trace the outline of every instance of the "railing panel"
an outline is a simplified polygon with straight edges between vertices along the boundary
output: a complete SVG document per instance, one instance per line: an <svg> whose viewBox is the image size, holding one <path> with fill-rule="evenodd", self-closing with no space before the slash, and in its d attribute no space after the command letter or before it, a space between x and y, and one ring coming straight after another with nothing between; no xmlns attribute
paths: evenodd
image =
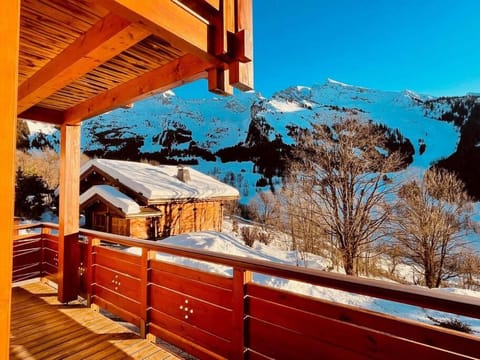
<svg viewBox="0 0 480 360"><path fill-rule="evenodd" d="M449 350L455 352L461 349L461 353L471 356L475 358L480 358L480 337L427 324L421 323L417 321L408 320L355 307L312 298L255 284L248 284L247 289L248 295L253 298L262 299L271 303L277 304L293 308L301 309L306 312L316 314L368 328L387 333L414 341Z"/></svg>
<svg viewBox="0 0 480 360"><path fill-rule="evenodd" d="M111 291L133 300L135 299L138 300L138 296L140 292L140 279L133 277L128 274L112 270L112 269L99 265L95 265L94 274L94 284L105 288Z"/></svg>
<svg viewBox="0 0 480 360"><path fill-rule="evenodd" d="M224 339L202 330L186 322L158 311L151 309L150 314L151 323L148 330L154 335L167 341L183 349L193 355L203 359L223 359L221 358L232 359L231 343ZM215 319L218 321L223 321L223 319Z"/></svg>
<svg viewBox="0 0 480 360"><path fill-rule="evenodd" d="M265 357L279 359L317 359L328 360L332 359L345 360L371 360L372 358L365 354L352 352L335 344L331 344L326 342L319 342L314 339L278 326L253 318L248 318L247 322L247 326L249 330L248 339L249 349L259 353ZM355 341L354 338L348 341Z"/></svg>
<svg viewBox="0 0 480 360"><path fill-rule="evenodd" d="M203 283L208 284L228 290L232 290L232 277L227 277L217 274L210 273L196 269L178 265L162 261L152 261L151 264L152 269L160 270L161 271L179 275L180 276Z"/></svg>
<svg viewBox="0 0 480 360"><path fill-rule="evenodd" d="M13 282L27 280L41 276L41 261L42 263L41 254L41 250L42 246L41 235L36 234L29 237L14 241L13 252L13 272L12 276Z"/></svg>
<svg viewBox="0 0 480 360"><path fill-rule="evenodd" d="M100 265L106 268L109 268L116 271L120 273L124 273L136 278L141 278L141 257L124 252L119 250L106 248L101 246L95 246L93 250L94 258L94 265Z"/></svg>
<svg viewBox="0 0 480 360"><path fill-rule="evenodd" d="M287 345L277 341L279 337L289 338L298 334L304 343L301 349L303 356L320 356L322 350L326 344L371 358L386 359L404 359L414 353L418 358L451 359L459 359L470 358L466 355L454 354L441 348L432 347L430 343L423 344L391 333L398 333L396 325L406 328L403 320L391 318L386 321L386 317L372 312L371 317L375 316L384 329L380 331L376 327L377 321L355 324L355 319L362 316L366 319L366 312L326 302L291 294L287 297L286 292L248 284L248 297L249 332L249 343L251 348L267 356L276 356L284 350L288 352ZM454 344L455 339L460 339L469 346L470 352L474 352L478 355L480 342L469 338L453 335L449 338L443 333L443 339L447 339L450 344ZM272 334L258 344L256 339L265 332ZM465 354L464 349L459 349L457 344L456 350ZM422 326L418 326L416 331L423 330ZM267 295L262 299L261 294ZM334 307L339 307L335 312Z"/></svg>
<svg viewBox="0 0 480 360"><path fill-rule="evenodd" d="M141 308L140 310L140 302L131 299L126 297L115 291L112 291L107 288L102 286L98 284L94 284L93 289L94 287L93 303L97 304L101 300L103 300L114 305L118 308L126 311L132 315L138 320L134 322L136 326L139 324ZM116 311L112 311L112 313L119 316L123 318L123 312L117 313Z"/></svg>
<svg viewBox="0 0 480 360"><path fill-rule="evenodd" d="M232 311L230 310L188 295L180 293L161 287L152 284L150 288L151 304L152 309L168 315L178 320L202 330L223 338L230 341L232 334Z"/></svg>
<svg viewBox="0 0 480 360"><path fill-rule="evenodd" d="M139 327L142 323L142 314L144 314L139 297L141 293L141 259L139 256L126 253L115 249L111 249L100 246L91 247L93 254L93 262L91 266L92 287L87 286L87 288L91 288L90 301L95 304L105 308L109 311L125 320L133 323Z"/></svg>
<svg viewBox="0 0 480 360"><path fill-rule="evenodd" d="M117 294L117 297L113 296L111 297L112 302L105 299L109 296L104 294L103 293L104 297L96 297L93 306L97 306L102 309L104 309L113 314L118 316L125 321L135 325L135 326L140 327L141 325L141 318L137 315L126 310L127 306L122 306L124 305L119 296Z"/></svg>
<svg viewBox="0 0 480 360"><path fill-rule="evenodd" d="M192 297L197 298L209 303L226 308L232 309L232 279L205 273L191 269L187 269L184 267L167 264L157 261L151 261L152 268L150 278L151 283Z"/></svg>

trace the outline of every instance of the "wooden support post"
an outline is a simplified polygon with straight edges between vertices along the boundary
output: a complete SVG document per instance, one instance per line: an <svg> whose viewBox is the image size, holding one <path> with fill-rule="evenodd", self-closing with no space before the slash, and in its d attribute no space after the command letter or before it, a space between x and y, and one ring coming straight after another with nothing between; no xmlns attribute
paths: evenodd
<svg viewBox="0 0 480 360"><path fill-rule="evenodd" d="M91 307L94 311L98 311L98 307L93 302L94 291L93 290L93 285L95 281L94 277L95 255L95 251L96 253L95 247L100 246L101 240L97 238L90 238L90 236L88 240L87 255L87 306Z"/></svg>
<svg viewBox="0 0 480 360"><path fill-rule="evenodd" d="M155 252L143 248L141 258L142 256L141 265L142 263L141 274L141 292L140 296L141 312L140 336L147 339L148 329L148 324L149 320L148 316L149 298L149 291L148 287L149 281L149 261L155 256Z"/></svg>
<svg viewBox="0 0 480 360"><path fill-rule="evenodd" d="M246 295L245 288L246 284L252 281L252 273L243 269L234 268L233 279L233 322L232 326L233 330L232 348L231 359L243 359L245 355L245 340L246 335L245 318L245 299Z"/></svg>
<svg viewBox="0 0 480 360"><path fill-rule="evenodd" d="M10 321L12 272L13 244L14 222L14 195L15 173L16 124L17 108L18 62L20 15L20 0L1 1L0 7L2 18L0 22L0 32L2 36L0 43L0 50L2 54L0 58L0 133L2 137L0 144L0 199L0 309L0 359L9 359Z"/></svg>
<svg viewBox="0 0 480 360"><path fill-rule="evenodd" d="M90 307L92 300L93 266L94 259L93 256L93 252L94 242L96 246L99 244L99 241L89 236L88 235L87 240L86 261L85 266L86 290L86 294L87 306Z"/></svg>
<svg viewBox="0 0 480 360"><path fill-rule="evenodd" d="M58 272L58 300L63 303L77 299L79 288L79 279L78 268L80 260L80 250L78 242L79 224L79 187L80 165L80 125L67 125L63 124L61 128L60 175L59 224L59 236L58 255L59 259Z"/></svg>
<svg viewBox="0 0 480 360"><path fill-rule="evenodd" d="M43 226L42 225L41 232L41 239L40 244L41 242L40 255L40 277L43 278L45 274L44 266L45 260L45 250L46 244L45 235L50 234L50 228Z"/></svg>

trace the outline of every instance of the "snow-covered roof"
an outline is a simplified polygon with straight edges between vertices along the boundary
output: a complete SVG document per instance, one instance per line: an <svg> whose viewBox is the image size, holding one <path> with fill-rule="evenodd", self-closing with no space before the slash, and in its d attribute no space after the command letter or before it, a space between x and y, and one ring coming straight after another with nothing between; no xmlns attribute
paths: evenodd
<svg viewBox="0 0 480 360"><path fill-rule="evenodd" d="M190 180L186 182L177 179L178 167L174 165L165 165L155 166L151 164L118 160L98 159L93 159L84 164L81 169L81 176L93 166L107 174L118 181L125 186L147 198L149 202L159 202L171 200L192 199L231 198L236 198L240 196L238 190L190 167L183 168L188 169L190 176Z"/></svg>
<svg viewBox="0 0 480 360"><path fill-rule="evenodd" d="M96 195L100 196L114 206L121 209L125 215L132 215L139 214L141 210L140 206L132 199L118 190L111 186L107 185L95 185L90 188L86 191L80 196L80 206L86 202Z"/></svg>

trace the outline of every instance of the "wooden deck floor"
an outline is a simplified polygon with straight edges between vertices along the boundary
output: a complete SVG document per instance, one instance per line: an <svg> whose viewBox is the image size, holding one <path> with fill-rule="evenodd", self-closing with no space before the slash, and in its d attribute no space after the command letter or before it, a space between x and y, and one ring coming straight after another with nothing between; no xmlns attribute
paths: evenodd
<svg viewBox="0 0 480 360"><path fill-rule="evenodd" d="M38 282L13 288L12 306L10 359L155 359L165 359L172 360L180 358L145 340L121 325L94 311L79 304L63 305L56 300L56 290L45 284Z"/></svg>

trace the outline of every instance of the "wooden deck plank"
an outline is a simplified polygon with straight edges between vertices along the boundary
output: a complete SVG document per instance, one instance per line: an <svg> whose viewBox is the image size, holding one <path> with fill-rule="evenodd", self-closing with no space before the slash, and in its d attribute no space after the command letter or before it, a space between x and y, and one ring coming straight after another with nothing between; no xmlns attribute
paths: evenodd
<svg viewBox="0 0 480 360"><path fill-rule="evenodd" d="M72 302L68 305L58 302L55 289L43 283L38 282L23 285L12 289L12 319L10 349L10 359L38 359L42 358L57 359L120 359L124 358L135 359L181 359L175 355L141 338L133 332L117 323L77 302Z"/></svg>

